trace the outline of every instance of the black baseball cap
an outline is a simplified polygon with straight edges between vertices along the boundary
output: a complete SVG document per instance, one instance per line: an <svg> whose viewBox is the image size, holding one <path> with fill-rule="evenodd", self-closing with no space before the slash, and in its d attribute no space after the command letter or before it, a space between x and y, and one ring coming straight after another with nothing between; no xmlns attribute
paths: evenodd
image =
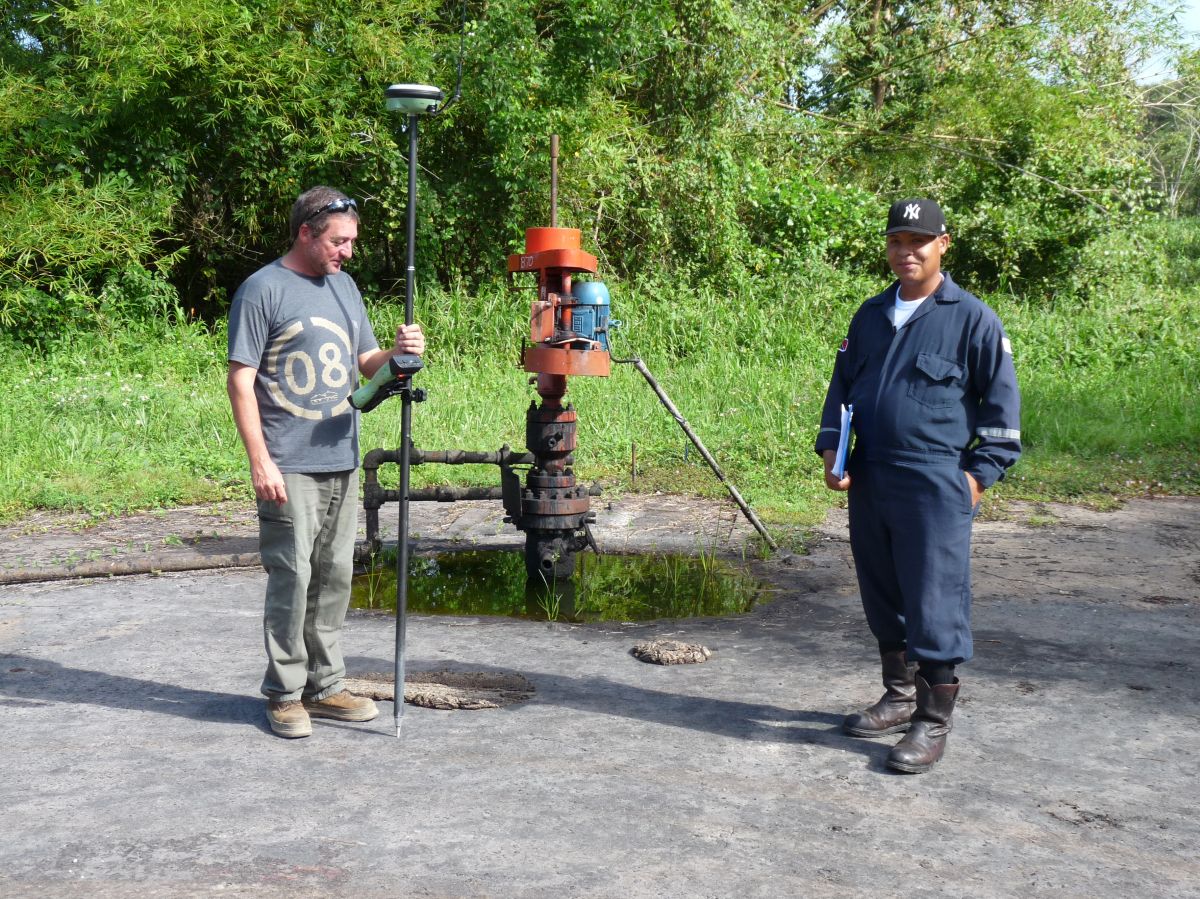
<svg viewBox="0 0 1200 899"><path fill-rule="evenodd" d="M939 205L934 200L923 198L911 198L900 200L892 204L889 210L885 235L901 232L912 232L937 236L947 233L945 217Z"/></svg>

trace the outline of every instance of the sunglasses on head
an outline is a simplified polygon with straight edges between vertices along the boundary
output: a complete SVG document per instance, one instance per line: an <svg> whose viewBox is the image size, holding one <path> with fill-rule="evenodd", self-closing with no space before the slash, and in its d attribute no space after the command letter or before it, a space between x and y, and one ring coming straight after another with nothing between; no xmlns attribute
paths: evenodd
<svg viewBox="0 0 1200 899"><path fill-rule="evenodd" d="M355 200L351 198L341 198L333 201L321 207L305 218L304 223L309 222L321 215L329 213L329 214L342 213L351 210L357 211L357 204Z"/></svg>

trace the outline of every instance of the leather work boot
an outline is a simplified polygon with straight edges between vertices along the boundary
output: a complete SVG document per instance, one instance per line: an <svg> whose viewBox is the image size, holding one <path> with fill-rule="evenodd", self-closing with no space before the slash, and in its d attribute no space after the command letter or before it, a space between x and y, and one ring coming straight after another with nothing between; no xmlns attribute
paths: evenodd
<svg viewBox="0 0 1200 899"><path fill-rule="evenodd" d="M944 752L947 736L952 728L951 719L960 685L957 680L952 684L931 686L919 675L916 679L916 711L913 716L911 728L901 741L892 749L886 761L887 767L906 773L923 773L931 769L941 758Z"/></svg>
<svg viewBox="0 0 1200 899"><path fill-rule="evenodd" d="M311 736L312 731L309 715L300 701L296 700L277 701L269 700L267 704L267 715L271 729L276 735L287 738L298 738Z"/></svg>
<svg viewBox="0 0 1200 899"><path fill-rule="evenodd" d="M364 722L378 717L378 709L371 699L353 694L347 691L342 691L318 701L307 698L302 699L303 706L311 716L350 722Z"/></svg>
<svg viewBox="0 0 1200 899"><path fill-rule="evenodd" d="M844 719L843 728L846 733L861 737L874 737L907 730L912 717L916 700L915 674L916 664L906 662L904 650L881 653L883 683L886 691L880 700L868 708L852 714Z"/></svg>

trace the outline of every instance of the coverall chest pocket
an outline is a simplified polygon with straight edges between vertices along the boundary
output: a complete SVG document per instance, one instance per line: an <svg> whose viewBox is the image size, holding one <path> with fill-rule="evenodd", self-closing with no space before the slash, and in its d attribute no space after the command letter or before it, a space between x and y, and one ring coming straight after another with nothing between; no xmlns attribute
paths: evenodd
<svg viewBox="0 0 1200 899"><path fill-rule="evenodd" d="M962 396L961 380L964 372L963 366L955 359L931 353L922 352L917 355L908 390L908 396L923 405L932 408L940 408L954 405Z"/></svg>

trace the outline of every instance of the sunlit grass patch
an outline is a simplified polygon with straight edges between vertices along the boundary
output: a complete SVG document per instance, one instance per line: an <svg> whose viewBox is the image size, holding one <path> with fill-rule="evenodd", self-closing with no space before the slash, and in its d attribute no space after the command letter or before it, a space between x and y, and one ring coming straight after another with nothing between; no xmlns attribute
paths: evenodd
<svg viewBox="0 0 1200 899"><path fill-rule="evenodd" d="M40 351L0 341L0 434L0 520L37 508L83 510L99 513L250 496L247 466L226 396L224 331L185 322L115 324L64 338ZM1193 288L1140 287L1082 299L989 297L1011 336L1023 395L1023 457L1007 478L985 496L984 515L1007 499L1062 501L1109 507L1132 495L1200 493L1200 367L1194 363L1200 340L1200 306ZM804 529L846 498L826 490L812 446L829 373L850 317L874 284L825 272L804 283L767 279L719 293L714 288L652 282L612 285L614 316L626 324L613 338L614 358L640 356L730 480L761 516L778 529ZM483 285L477 294L425 292L418 306L431 346L419 379L429 399L413 407L413 441L422 449L523 450L526 408L538 396L516 361L531 293L511 293L499 285ZM666 492L725 498L728 493L640 374L630 365L615 364L610 378L571 378L567 398L578 410L577 478L615 491ZM361 450L399 446L400 404L392 399L362 419ZM424 466L413 469L412 484L500 484L495 466ZM400 313L391 303L370 310L379 336L386 340ZM380 478L390 487L395 466L384 466Z"/></svg>

